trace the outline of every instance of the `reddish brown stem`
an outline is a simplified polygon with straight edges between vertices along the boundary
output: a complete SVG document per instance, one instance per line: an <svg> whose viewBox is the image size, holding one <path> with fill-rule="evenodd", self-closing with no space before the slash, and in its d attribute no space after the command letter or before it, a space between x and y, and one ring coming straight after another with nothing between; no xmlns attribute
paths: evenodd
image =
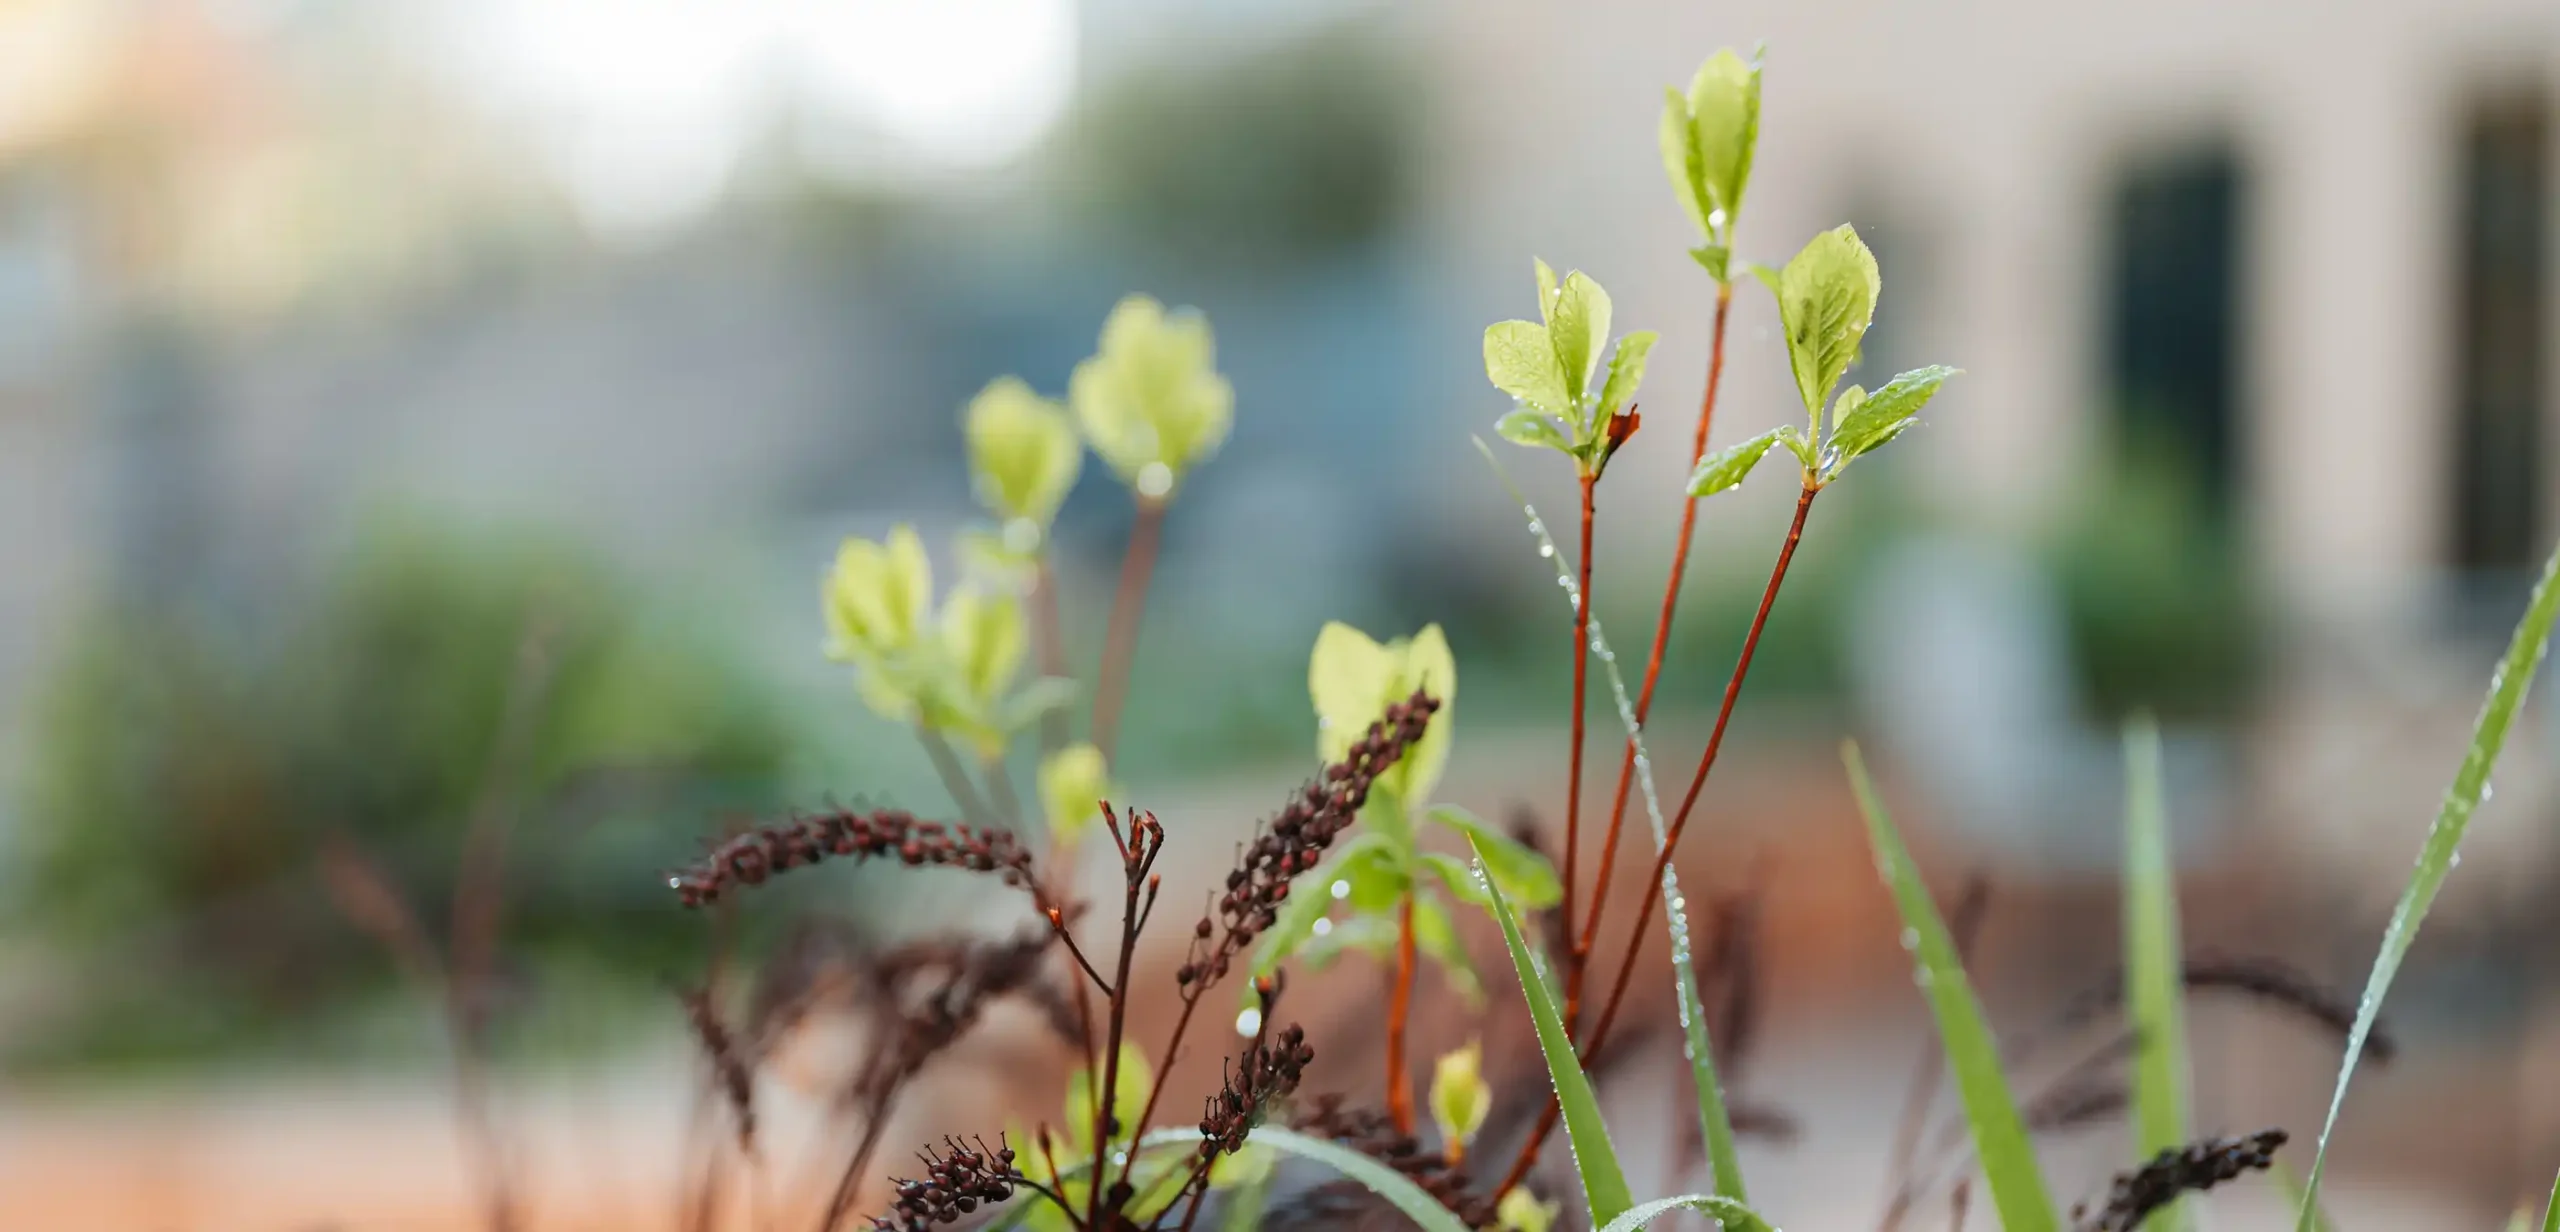
<svg viewBox="0 0 2560 1232"><path fill-rule="evenodd" d="M1406 1042L1416 970L1415 900L1409 892L1403 900L1400 915L1396 967L1389 1011L1386 1046L1387 1108L1398 1132L1409 1136L1415 1132L1416 1122L1406 1058Z"/></svg>
<svg viewBox="0 0 2560 1232"><path fill-rule="evenodd" d="M1586 469L1581 478L1578 587L1572 598L1575 602L1568 789L1561 902L1562 920L1573 920L1579 844L1579 816L1584 751L1595 511L1596 471ZM1578 942L1567 947L1564 1020L1569 1029L1577 1021L1587 949ZM1601 893L1595 885L1595 901Z"/></svg>
<svg viewBox="0 0 2560 1232"><path fill-rule="evenodd" d="M1714 726L1688 790L1670 826L1647 882L1646 892L1609 995L1580 1052L1586 1066L1603 1046L1623 999L1651 915L1660 898L1662 878L1717 756L1768 618L1802 536L1812 502L1820 489L1808 478L1799 496L1790 526L1724 694ZM1498 1198L1523 1180L1558 1120L1559 1108L1551 1097L1538 1124L1494 1195Z"/></svg>
<svg viewBox="0 0 2560 1232"><path fill-rule="evenodd" d="M1113 1124L1112 1112L1116 1102L1121 1046L1124 1037L1128 999L1126 995L1134 955L1144 867L1127 877L1121 942L1108 1015L1108 1032L1103 1045L1101 1086L1094 1088L1093 1159L1088 1175L1092 1177L1085 1227L1099 1228L1107 1184L1109 1155L1119 1127Z"/></svg>
<svg viewBox="0 0 2560 1232"><path fill-rule="evenodd" d="M1115 749L1119 720L1129 682L1145 598L1160 543L1165 504L1159 499L1141 497L1109 619L1104 654L1098 675L1092 725L1092 740L1108 762Z"/></svg>
<svg viewBox="0 0 2560 1232"><path fill-rule="evenodd" d="M1647 721L1663 662L1695 529L1699 498L1686 497L1647 664L1634 707L1635 723L1639 731ZM1578 946L1585 955L1593 948L1604 913L1606 892L1628 805L1637 751L1635 733L1630 733L1625 745L1602 850L1594 880L1595 891ZM1718 399L1731 299L1731 284L1719 284L1713 320L1710 363L1693 441L1691 471L1703 460Z"/></svg>
<svg viewBox="0 0 2560 1232"><path fill-rule="evenodd" d="M1039 670L1045 677L1064 678L1068 673L1056 574L1048 558L1044 554L1039 562L1031 594L1031 633ZM1041 718L1041 747L1043 757L1056 753L1069 741L1069 715L1061 708L1051 710Z"/></svg>

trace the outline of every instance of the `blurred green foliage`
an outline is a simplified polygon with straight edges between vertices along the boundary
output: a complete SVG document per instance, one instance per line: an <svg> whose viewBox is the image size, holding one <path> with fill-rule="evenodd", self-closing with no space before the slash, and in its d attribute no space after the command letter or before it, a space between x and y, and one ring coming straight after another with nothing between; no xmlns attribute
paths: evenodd
<svg viewBox="0 0 2560 1232"><path fill-rule="evenodd" d="M644 980L699 952L702 921L670 909L657 870L724 812L770 809L792 744L775 706L697 638L643 616L633 595L597 562L560 547L513 538L460 537L402 524L368 532L314 584L217 620L203 607L177 611L111 602L83 625L65 654L39 711L14 922L117 979L82 981L83 996L39 1039L19 1042L17 1058L90 1061L190 1056L285 1040L393 985L392 963L334 909L313 863L323 841L342 835L383 870L438 945L447 933L464 836L476 813L508 819L503 952ZM520 968L501 985L524 994Z"/></svg>

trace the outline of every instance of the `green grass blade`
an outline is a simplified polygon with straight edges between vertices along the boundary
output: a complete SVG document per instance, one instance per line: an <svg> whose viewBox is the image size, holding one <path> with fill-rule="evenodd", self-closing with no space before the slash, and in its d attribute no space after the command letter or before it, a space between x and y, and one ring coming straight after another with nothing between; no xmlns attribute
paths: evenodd
<svg viewBox="0 0 2560 1232"><path fill-rule="evenodd" d="M2269 1179L2283 1190L2291 1204L2301 1206L2305 1200L2305 1190L2302 1180L2279 1155L2270 1159L2266 1172ZM2316 1232L2337 1232L2336 1226L2324 1209L2314 1202L2311 1208L2314 1214Z"/></svg>
<svg viewBox="0 0 2560 1232"><path fill-rule="evenodd" d="M1424 1232L1470 1232L1468 1225L1404 1175L1365 1155L1332 1142L1267 1125L1252 1130L1250 1140L1281 1152L1326 1165L1390 1203Z"/></svg>
<svg viewBox="0 0 2560 1232"><path fill-rule="evenodd" d="M1917 962L1916 977L1931 1004L1951 1074L1961 1095L1983 1173L2005 1232L2058 1232L2059 1224L2028 1134L2001 1065L1995 1041L1936 906L1909 853L1876 794L1855 743L1843 745L1843 756L1880 868L1905 924L1904 937Z"/></svg>
<svg viewBox="0 0 2560 1232"><path fill-rule="evenodd" d="M2180 927L2165 812L2160 734L2156 722L2144 715L2128 723L2125 730L2126 798L2123 905L2125 1000L2139 1047L2132 1064L2136 1165L2189 1141L2189 1068L2184 1016ZM2184 1232L2193 1226L2192 1207L2182 1197L2151 1216L2145 1225L2149 1232Z"/></svg>
<svg viewBox="0 0 2560 1232"><path fill-rule="evenodd" d="M1675 980L1676 1007L1683 1030L1683 1049L1691 1068L1700 1121L1718 1194L1739 1204L1748 1200L1729 1111L1724 1097L1695 968L1691 929L1676 870L1665 864L1661 880L1664 917ZM1620 724L1635 748L1635 775L1658 855L1666 843L1668 831L1647 748L1628 689L1598 615L1589 620L1590 641L1610 688ZM1475 444L1525 515L1528 527L1565 588L1575 585L1571 564L1555 543L1536 510L1487 444L1479 437Z"/></svg>
<svg viewBox="0 0 2560 1232"><path fill-rule="evenodd" d="M1631 1195L1587 1075L1583 1071L1552 992L1539 971L1510 904L1490 877L1482 878L1514 963L1563 1115L1564 1122L1594 1224L1607 1224L1632 1206Z"/></svg>
<svg viewBox="0 0 2560 1232"><path fill-rule="evenodd" d="M2560 1175L2556 1175L2541 1224L2543 1232L2560 1232Z"/></svg>
<svg viewBox="0 0 2560 1232"><path fill-rule="evenodd" d="M1691 1194L1647 1202L1631 1208L1603 1227L1600 1232L1636 1232L1647 1227L1651 1221L1678 1209L1692 1209L1702 1212L1718 1222L1726 1232L1777 1232L1768 1221L1746 1205L1717 1194Z"/></svg>
<svg viewBox="0 0 2560 1232"><path fill-rule="evenodd" d="M2313 1232L2311 1208L2323 1178L2326 1152L2350 1083L2384 999L2454 861L2473 814L2486 793L2490 775L2516 713L2526 695L2560 609L2560 551L2555 551L2536 585L2528 607L2492 679L2466 755L2444 797L2409 882L2391 918L2359 1004L2296 1221L2297 1232Z"/></svg>

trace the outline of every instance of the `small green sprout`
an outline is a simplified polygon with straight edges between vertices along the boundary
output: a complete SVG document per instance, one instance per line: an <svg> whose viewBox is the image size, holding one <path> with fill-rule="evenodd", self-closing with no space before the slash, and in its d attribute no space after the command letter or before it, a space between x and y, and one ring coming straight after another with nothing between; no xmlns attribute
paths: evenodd
<svg viewBox="0 0 2560 1232"><path fill-rule="evenodd" d="M1206 318L1191 309L1168 313L1159 302L1144 296L1131 296L1118 303L1101 330L1099 353L1077 365L1070 381L1070 403L1088 442L1145 504L1168 502L1188 471L1215 453L1231 430L1234 396L1230 383L1216 371L1212 331Z"/></svg>
<svg viewBox="0 0 2560 1232"><path fill-rule="evenodd" d="M1484 357L1489 381L1522 404L1497 422L1497 432L1513 443L1556 450L1574 458L1584 477L1596 477L1635 428L1637 420L1629 411L1657 333L1640 330L1621 338L1597 392L1590 388L1608 341L1612 315L1611 299L1598 283L1577 269L1559 281L1551 266L1539 259L1535 264L1543 321L1510 320L1488 327L1484 337Z"/></svg>

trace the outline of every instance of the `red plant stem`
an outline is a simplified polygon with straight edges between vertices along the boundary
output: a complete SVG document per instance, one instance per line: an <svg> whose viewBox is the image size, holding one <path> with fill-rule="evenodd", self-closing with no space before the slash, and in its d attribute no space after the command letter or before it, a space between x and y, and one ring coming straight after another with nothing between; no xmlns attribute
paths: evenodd
<svg viewBox="0 0 2560 1232"><path fill-rule="evenodd" d="M1094 1156L1089 1174L1093 1179L1089 1195L1086 1228L1099 1228L1108 1162L1116 1127L1111 1123L1116 1097L1121 1047L1125 1032L1128 986L1136 943L1141 891L1147 858L1127 877L1122 933L1112 994L1109 998L1109 1025L1102 1058L1104 1069L1102 1084L1094 1090Z"/></svg>
<svg viewBox="0 0 2560 1232"><path fill-rule="evenodd" d="M1040 671L1046 677L1065 678L1068 672L1056 573L1045 553L1039 561L1032 591L1032 638ZM1040 746L1044 758L1062 749L1069 740L1068 714L1062 709L1052 709L1042 717Z"/></svg>
<svg viewBox="0 0 2560 1232"><path fill-rule="evenodd" d="M1416 1127L1406 1056L1406 1042L1416 970L1415 900L1409 891L1402 901L1394 985L1392 989L1386 1040L1386 1103L1397 1132L1412 1136Z"/></svg>
<svg viewBox="0 0 2560 1232"><path fill-rule="evenodd" d="M1699 497L1685 497L1682 517L1654 631L1651 650L1634 709L1635 722L1639 731L1647 720L1664 659L1695 528ZM1577 945L1586 955L1593 947L1603 917L1608 885L1628 805L1637 751L1636 734L1631 732L1625 745L1600 860L1594 878L1595 889L1588 917ZM1719 283L1714 312L1710 363L1693 441L1690 470L1697 468L1708 444L1724 364L1727 329L1732 291L1730 283Z"/></svg>
<svg viewBox="0 0 2560 1232"><path fill-rule="evenodd" d="M1579 844L1579 816L1585 736L1585 713L1589 652L1588 648L1593 568L1593 539L1597 472L1586 469L1581 477L1578 588L1573 597L1576 605L1574 624L1573 677L1571 693L1569 774L1560 917L1569 922L1574 916L1574 894ZM1569 1026L1577 1020L1582 988L1585 950L1578 942L1567 947L1565 1021Z"/></svg>
<svg viewBox="0 0 2560 1232"><path fill-rule="evenodd" d="M1114 752L1120 714L1125 700L1145 598L1160 543L1165 504L1161 499L1141 497L1109 619L1104 655L1099 669L1091 738L1108 763Z"/></svg>
<svg viewBox="0 0 2560 1232"><path fill-rule="evenodd" d="M1162 1072L1170 1073L1179 1056L1179 1048L1192 1018L1200 997L1207 990L1204 983L1185 991L1182 1008L1164 1049L1158 1056L1157 1064ZM1167 1084L1159 1079L1150 1092L1136 1125L1131 1130L1132 1140L1143 1137L1152 1121L1158 1102ZM1137 1153L1132 1151L1122 1173L1122 1181L1128 1181L1133 1172Z"/></svg>
<svg viewBox="0 0 2560 1232"><path fill-rule="evenodd" d="M1587 1065L1605 1042L1623 998L1653 909L1660 900L1662 878L1715 760L1766 623L1800 540L1818 487L1808 476L1794 511L1793 518L1729 682L1706 747L1681 806L1671 824L1647 882L1646 893L1611 990L1594 1027L1579 1052ZM1494 1196L1497 1200L1523 1180L1559 1117L1559 1108L1553 1098Z"/></svg>

